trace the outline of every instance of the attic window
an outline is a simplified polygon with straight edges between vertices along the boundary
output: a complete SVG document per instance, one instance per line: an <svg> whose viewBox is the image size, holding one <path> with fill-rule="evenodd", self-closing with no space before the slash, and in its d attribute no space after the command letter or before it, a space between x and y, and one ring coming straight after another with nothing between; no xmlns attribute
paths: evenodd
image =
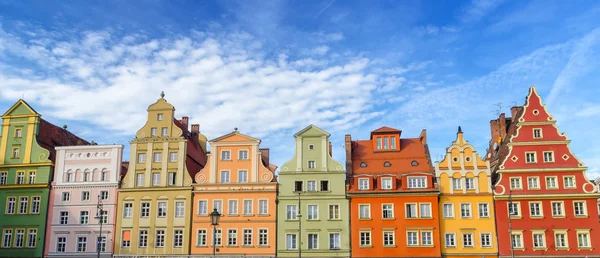
<svg viewBox="0 0 600 258"><path fill-rule="evenodd" d="M159 121L163 120L163 115L164 114L160 113L158 114L157 115L157 120Z"/></svg>
<svg viewBox="0 0 600 258"><path fill-rule="evenodd" d="M453 157L453 161L455 162L458 162L458 157Z"/></svg>
<svg viewBox="0 0 600 258"><path fill-rule="evenodd" d="M534 108L533 113L534 115L538 115L539 114L539 110L535 109Z"/></svg>
<svg viewBox="0 0 600 258"><path fill-rule="evenodd" d="M419 163L415 160L414 159L411 163L412 166L417 166L418 164Z"/></svg>
<svg viewBox="0 0 600 258"><path fill-rule="evenodd" d="M385 162L384 163L384 167L390 167L391 165L392 164L388 161L387 161Z"/></svg>
<svg viewBox="0 0 600 258"><path fill-rule="evenodd" d="M466 157L465 160L466 162L470 162L471 161L471 157Z"/></svg>
<svg viewBox="0 0 600 258"><path fill-rule="evenodd" d="M360 167L364 168L368 166L367 165L365 162L362 162L360 165Z"/></svg>
<svg viewBox="0 0 600 258"><path fill-rule="evenodd" d="M309 144L311 145L308 145L309 150L313 150L314 149L314 145L313 144Z"/></svg>

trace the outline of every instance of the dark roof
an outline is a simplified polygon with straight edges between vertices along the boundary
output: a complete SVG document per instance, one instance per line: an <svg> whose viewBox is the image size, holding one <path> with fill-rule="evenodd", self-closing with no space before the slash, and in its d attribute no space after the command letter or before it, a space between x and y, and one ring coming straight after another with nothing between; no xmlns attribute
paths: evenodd
<svg viewBox="0 0 600 258"><path fill-rule="evenodd" d="M123 161L122 163L121 178L123 178L127 173L129 166L129 161Z"/></svg>
<svg viewBox="0 0 600 258"><path fill-rule="evenodd" d="M65 129L54 125L46 120L40 118L39 129L37 136L37 140L40 146L50 151L50 155L49 159L53 162L55 162L56 154L55 147L62 146L70 146L85 145L89 145L90 143Z"/></svg>
<svg viewBox="0 0 600 258"><path fill-rule="evenodd" d="M196 174L205 166L207 160L207 156L205 152L202 148L199 141L198 136L199 132L190 132L187 127L180 121L176 119L173 119L175 125L181 129L182 129L182 136L187 139L187 148L186 166L189 173L193 180Z"/></svg>

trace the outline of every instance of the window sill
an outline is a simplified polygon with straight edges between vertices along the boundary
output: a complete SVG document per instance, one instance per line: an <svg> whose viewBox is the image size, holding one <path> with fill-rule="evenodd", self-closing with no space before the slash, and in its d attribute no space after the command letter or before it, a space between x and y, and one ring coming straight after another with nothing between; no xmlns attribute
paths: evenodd
<svg viewBox="0 0 600 258"><path fill-rule="evenodd" d="M225 216L230 217L239 217L239 215L237 214L228 214Z"/></svg>
<svg viewBox="0 0 600 258"><path fill-rule="evenodd" d="M305 221L312 222L319 222L322 220L318 219L308 219Z"/></svg>
<svg viewBox="0 0 600 258"><path fill-rule="evenodd" d="M557 251L570 251L570 248L568 247L558 247L554 249Z"/></svg>
<svg viewBox="0 0 600 258"><path fill-rule="evenodd" d="M566 216L562 215L560 216L552 216L552 218L566 218Z"/></svg>
<svg viewBox="0 0 600 258"><path fill-rule="evenodd" d="M342 221L342 219L328 219L328 221Z"/></svg>
<svg viewBox="0 0 600 258"><path fill-rule="evenodd" d="M256 215L251 214L245 214L241 216L246 217L252 217Z"/></svg>
<svg viewBox="0 0 600 258"><path fill-rule="evenodd" d="M398 246L394 245L384 245L383 248L395 248Z"/></svg>
<svg viewBox="0 0 600 258"><path fill-rule="evenodd" d="M297 219L287 219L284 221L289 222L296 222L299 220Z"/></svg>
<svg viewBox="0 0 600 258"><path fill-rule="evenodd" d="M546 247L534 247L533 250L536 251L546 251L549 249Z"/></svg>
<svg viewBox="0 0 600 258"><path fill-rule="evenodd" d="M230 248L239 248L239 246L235 245L228 245L225 247Z"/></svg>
<svg viewBox="0 0 600 258"><path fill-rule="evenodd" d="M517 247L513 248L513 250L524 251L525 251L525 248L523 247L515 248Z"/></svg>
<svg viewBox="0 0 600 258"><path fill-rule="evenodd" d="M582 251L583 250L588 251L592 250L592 247L578 247L578 251Z"/></svg>
<svg viewBox="0 0 600 258"><path fill-rule="evenodd" d="M544 216L532 216L529 218L534 219L544 219Z"/></svg>
<svg viewBox="0 0 600 258"><path fill-rule="evenodd" d="M390 218L382 218L382 220L396 220L396 218L392 218L394 217Z"/></svg>
<svg viewBox="0 0 600 258"><path fill-rule="evenodd" d="M362 221L360 220L365 221L370 221L374 219L370 218L360 218L357 220Z"/></svg>
<svg viewBox="0 0 600 258"><path fill-rule="evenodd" d="M363 246L359 246L359 248L373 248L373 246L371 245L361 245Z"/></svg>
<svg viewBox="0 0 600 258"><path fill-rule="evenodd" d="M256 216L263 217L267 217L271 215L269 214L259 214Z"/></svg>
<svg viewBox="0 0 600 258"><path fill-rule="evenodd" d="M406 218L404 219L411 220L433 220L433 218L431 217L425 217L427 218L423 217L419 217L415 218ZM470 219L469 217L468 219Z"/></svg>
<svg viewBox="0 0 600 258"><path fill-rule="evenodd" d="M589 218L589 216L587 215L576 215L573 217L578 218Z"/></svg>
<svg viewBox="0 0 600 258"><path fill-rule="evenodd" d="M261 245L257 246L257 248L269 248L272 246L266 245Z"/></svg>

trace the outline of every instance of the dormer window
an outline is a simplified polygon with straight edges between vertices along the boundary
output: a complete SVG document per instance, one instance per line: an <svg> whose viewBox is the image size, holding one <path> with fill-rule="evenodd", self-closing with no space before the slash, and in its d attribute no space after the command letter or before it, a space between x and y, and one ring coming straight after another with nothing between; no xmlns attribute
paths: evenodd
<svg viewBox="0 0 600 258"><path fill-rule="evenodd" d="M367 167L367 163L363 162L360 164L360 167L365 168Z"/></svg>
<svg viewBox="0 0 600 258"><path fill-rule="evenodd" d="M376 145L377 150L381 150L382 148L382 139L381 137L377 137L376 142L377 140L377 147Z"/></svg>
<svg viewBox="0 0 600 258"><path fill-rule="evenodd" d="M384 137L383 140L384 138L383 145L383 149L388 149L389 145L388 144L388 137Z"/></svg>
<svg viewBox="0 0 600 258"><path fill-rule="evenodd" d="M420 188L425 188L427 187L426 178L428 177L424 177L408 177L408 187L409 189Z"/></svg>
<svg viewBox="0 0 600 258"><path fill-rule="evenodd" d="M158 113L157 115L157 119L158 121L162 121L163 119L163 114L162 113Z"/></svg>
<svg viewBox="0 0 600 258"><path fill-rule="evenodd" d="M418 164L419 163L415 160L414 159L411 163L411 166L417 166Z"/></svg>
<svg viewBox="0 0 600 258"><path fill-rule="evenodd" d="M533 137L536 139L542 138L542 129L540 128L534 128L533 131Z"/></svg>
<svg viewBox="0 0 600 258"><path fill-rule="evenodd" d="M392 178L390 177L386 177L381 179L381 189L388 190L392 189Z"/></svg>
<svg viewBox="0 0 600 258"><path fill-rule="evenodd" d="M396 140L395 136L392 136L390 139L390 149L396 149Z"/></svg>
<svg viewBox="0 0 600 258"><path fill-rule="evenodd" d="M391 165L391 163L389 161L385 161L384 163L384 167L390 167Z"/></svg>
<svg viewBox="0 0 600 258"><path fill-rule="evenodd" d="M358 186L359 190L369 190L369 179L367 178L359 178L358 181Z"/></svg>

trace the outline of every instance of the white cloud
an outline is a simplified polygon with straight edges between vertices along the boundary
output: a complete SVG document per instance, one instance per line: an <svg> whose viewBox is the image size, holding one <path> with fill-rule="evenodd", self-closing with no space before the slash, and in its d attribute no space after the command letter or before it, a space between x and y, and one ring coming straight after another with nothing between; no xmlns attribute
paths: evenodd
<svg viewBox="0 0 600 258"><path fill-rule="evenodd" d="M504 0L472 0L468 5L464 7L463 11L460 18L464 22L474 22L478 21L498 7Z"/></svg>

